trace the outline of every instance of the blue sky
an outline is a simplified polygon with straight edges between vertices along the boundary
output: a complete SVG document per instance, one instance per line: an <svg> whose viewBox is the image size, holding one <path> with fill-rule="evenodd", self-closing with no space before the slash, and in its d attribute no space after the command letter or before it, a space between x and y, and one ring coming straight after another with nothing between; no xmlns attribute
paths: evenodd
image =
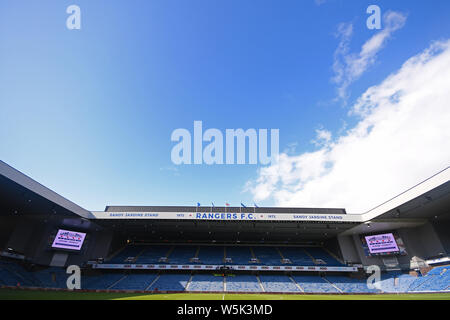
<svg viewBox="0 0 450 320"><path fill-rule="evenodd" d="M202 120L204 129L275 128L280 129L280 152L296 145L286 154L293 157L321 149L312 142L320 129L336 137L359 123L360 117L349 114L357 100L369 87L380 84L387 76L400 69L406 60L424 51L434 41L450 39L450 1L325 1L320 4L313 1L208 1L204 0L174 1L86 1L82 0L24 1L0 0L0 159L74 202L90 210L103 210L105 205L194 205L198 202L205 205L239 204L282 205L279 198L259 196L246 188L249 181L256 181L261 171L259 165L174 165L169 155L175 143L170 141L171 132L179 127L192 131L194 120ZM361 74L346 87L347 98L338 98L339 83L332 82L337 70L333 68L340 39L337 35L340 25L352 25L352 34L346 49L357 54L368 40L380 31L366 28L366 8L371 4L379 5L382 14L395 11L405 18L404 24L392 33ZM81 30L68 30L66 7L76 3L81 9ZM430 168L430 173L444 168L437 166ZM427 178L424 173L415 179ZM334 206L343 206L338 200Z"/></svg>

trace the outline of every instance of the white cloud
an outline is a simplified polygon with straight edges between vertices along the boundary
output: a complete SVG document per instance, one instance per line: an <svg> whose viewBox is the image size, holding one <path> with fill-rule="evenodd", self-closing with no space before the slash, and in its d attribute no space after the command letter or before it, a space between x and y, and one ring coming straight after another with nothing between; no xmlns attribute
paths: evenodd
<svg viewBox="0 0 450 320"><path fill-rule="evenodd" d="M322 128L320 129L316 129L316 138L311 141L314 145L319 146L324 146L328 145L331 141L332 136L331 132Z"/></svg>
<svg viewBox="0 0 450 320"><path fill-rule="evenodd" d="M369 67L375 63L377 54L384 46L387 41L395 31L403 27L407 17L401 13L391 11L387 11L383 17L383 24L382 29L363 44L359 53L349 53L349 45L353 31L353 24L340 23L336 35L340 40L337 48L334 54L333 70L335 74L332 79L338 86L338 97L345 100L348 94L347 92L349 85L359 78Z"/></svg>
<svg viewBox="0 0 450 320"><path fill-rule="evenodd" d="M351 109L350 115L360 117L357 125L330 141L332 137L322 133L328 141L316 151L293 156L282 153L277 164L260 169L256 179L247 183L246 190L252 193L255 201L271 200L278 206L325 207L345 207L351 214L364 212L411 187L450 165L450 40L445 42L436 42L422 53L406 61L401 68L378 85L370 88L362 95Z"/></svg>

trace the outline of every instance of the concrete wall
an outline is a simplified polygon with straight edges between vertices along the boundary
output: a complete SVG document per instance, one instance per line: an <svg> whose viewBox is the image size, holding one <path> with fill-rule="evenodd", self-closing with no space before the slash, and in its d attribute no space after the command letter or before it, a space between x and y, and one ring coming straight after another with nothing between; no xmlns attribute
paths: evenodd
<svg viewBox="0 0 450 320"><path fill-rule="evenodd" d="M355 244L354 240L352 236L338 236L337 238L340 248L341 254L342 252L342 257L345 262L354 263L361 263L361 259L357 250Z"/></svg>
<svg viewBox="0 0 450 320"><path fill-rule="evenodd" d="M444 250L444 254L450 254L450 220L446 220L448 221L443 221L433 222L432 224L435 231L442 245Z"/></svg>
<svg viewBox="0 0 450 320"><path fill-rule="evenodd" d="M0 250L4 250L8 248L8 243L17 224L18 220L17 218L11 217L2 217L0 221Z"/></svg>
<svg viewBox="0 0 450 320"><path fill-rule="evenodd" d="M435 257L444 252L445 250L432 224L428 222L425 224L416 228L402 229L399 230L399 234L404 241L409 255L425 260L432 257Z"/></svg>

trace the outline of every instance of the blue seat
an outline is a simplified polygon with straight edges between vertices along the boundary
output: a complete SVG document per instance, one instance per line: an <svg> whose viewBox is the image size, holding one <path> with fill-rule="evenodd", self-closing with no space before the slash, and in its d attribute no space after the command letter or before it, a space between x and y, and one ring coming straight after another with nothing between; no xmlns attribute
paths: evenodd
<svg viewBox="0 0 450 320"><path fill-rule="evenodd" d="M262 265L272 265L277 266L282 265L281 260L282 258L276 248L274 247L257 246L253 246L252 248L255 255Z"/></svg>
<svg viewBox="0 0 450 320"><path fill-rule="evenodd" d="M381 291L377 289L370 289L367 283L367 279L358 279L352 278L345 276L326 276L325 278L332 283L341 290L346 293L374 293Z"/></svg>
<svg viewBox="0 0 450 320"><path fill-rule="evenodd" d="M154 273L150 273L152 274L132 274L128 275L120 281L111 287L110 289L121 290L144 290L154 281L158 274Z"/></svg>
<svg viewBox="0 0 450 320"><path fill-rule="evenodd" d="M339 291L329 283L325 280L318 276L310 275L312 276L302 275L293 275L292 277L295 281L306 293L339 293Z"/></svg>
<svg viewBox="0 0 450 320"><path fill-rule="evenodd" d="M233 276L227 276L226 279L226 291L229 292L262 292L262 290L256 277L257 276L249 275L237 275Z"/></svg>
<svg viewBox="0 0 450 320"><path fill-rule="evenodd" d="M313 261L310 257L304 250L304 248L300 247L280 247L279 249L285 259L289 259L292 263L292 265L303 266L313 266L315 265Z"/></svg>
<svg viewBox="0 0 450 320"><path fill-rule="evenodd" d="M264 288L265 292L302 292L298 287L288 276L284 275L260 275L259 278Z"/></svg>
<svg viewBox="0 0 450 320"><path fill-rule="evenodd" d="M155 290L162 291L184 291L189 280L190 276L189 274L161 274L157 280L152 285L148 290L151 291Z"/></svg>
<svg viewBox="0 0 450 320"><path fill-rule="evenodd" d="M199 251L198 259L199 258L201 263L203 264L220 265L224 264L224 247L222 246L199 246L200 250Z"/></svg>
<svg viewBox="0 0 450 320"><path fill-rule="evenodd" d="M224 291L223 282L223 277L219 276L199 274L200 275L194 275L191 280L190 284L188 288L189 291Z"/></svg>

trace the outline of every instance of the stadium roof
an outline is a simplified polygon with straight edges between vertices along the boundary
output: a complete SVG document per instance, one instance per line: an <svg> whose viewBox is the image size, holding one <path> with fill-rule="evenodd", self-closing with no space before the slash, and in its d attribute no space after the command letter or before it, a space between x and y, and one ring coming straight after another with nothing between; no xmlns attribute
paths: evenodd
<svg viewBox="0 0 450 320"><path fill-rule="evenodd" d="M17 215L26 214L28 215L50 213L61 214L91 218L92 216L90 212L56 193L0 160L0 196L1 200L0 205L0 215Z"/></svg>
<svg viewBox="0 0 450 320"><path fill-rule="evenodd" d="M128 235L144 236L156 240L162 240L166 237L192 239L192 236L200 231L205 240L228 239L257 239L271 241L283 241L283 239L304 241L325 239L340 234L348 234L369 231L365 229L370 223L371 231L392 229L402 227L410 227L424 223L428 219L448 219L450 215L450 167L445 169L388 201L362 214L347 214L345 209L331 208L232 207L192 206L107 206L104 211L89 211L66 199L3 162L0 160L0 215L15 215L62 214L74 217L78 216L96 221L97 223L115 230L122 230Z"/></svg>

